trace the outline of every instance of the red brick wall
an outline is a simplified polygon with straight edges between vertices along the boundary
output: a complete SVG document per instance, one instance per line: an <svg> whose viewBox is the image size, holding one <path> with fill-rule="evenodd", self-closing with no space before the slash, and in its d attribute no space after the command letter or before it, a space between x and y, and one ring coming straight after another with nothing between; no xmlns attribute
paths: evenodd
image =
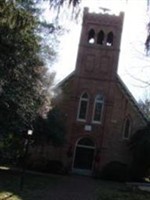
<svg viewBox="0 0 150 200"><path fill-rule="evenodd" d="M123 139L123 129L124 121L128 115L132 122L132 128L131 132L134 133L139 127L144 125L145 123L143 119L128 96L125 91L118 86L117 72L120 44L123 20L123 16L122 12L119 16L98 14L92 14L88 13L88 9L84 11L83 23L75 72L69 79L62 84L62 92L64 99L59 104L61 109L66 115L67 123L66 121L67 133L67 143L62 154L63 158L66 164L68 158L64 152L67 152L68 148L72 147L72 151L74 151L78 140L83 137L89 137L94 141L96 149L100 149L100 159L98 164L100 168L110 161L116 160L125 163L129 163L130 159L127 145L127 141ZM104 31L106 35L111 31L114 33L114 43L110 47L105 44L100 46L96 42L92 44L87 43L88 33L91 28L95 30L96 36L100 30ZM94 105L94 101L97 94L102 94L104 98L104 106L102 120L102 124L94 124L92 121L92 114ZM87 92L90 97L89 102L88 115L85 123L77 120L77 115L80 97L83 92ZM86 131L84 127L87 125L91 126L91 131Z"/></svg>
<svg viewBox="0 0 150 200"><path fill-rule="evenodd" d="M100 168L110 161L119 161L125 163L129 163L130 159L128 147L127 145L128 141L123 139L123 128L124 122L127 116L130 116L131 121L132 125L131 133L133 134L136 130L145 124L141 116L123 92L118 86L117 81L110 84L106 82L91 80L74 78L75 82L69 95L70 99L61 105L61 109L66 113L67 119L67 137L68 145L65 150L71 145L74 150L77 140L83 137L89 137L95 142L96 148L101 150L99 166ZM98 92L96 91L101 91L105 98L102 122L101 124L92 124L92 114L94 103L94 98ZM88 116L86 122L81 122L77 120L77 114L80 96L84 90L85 91L89 92L90 102L88 112ZM92 129L91 131L85 131L85 125L91 125Z"/></svg>

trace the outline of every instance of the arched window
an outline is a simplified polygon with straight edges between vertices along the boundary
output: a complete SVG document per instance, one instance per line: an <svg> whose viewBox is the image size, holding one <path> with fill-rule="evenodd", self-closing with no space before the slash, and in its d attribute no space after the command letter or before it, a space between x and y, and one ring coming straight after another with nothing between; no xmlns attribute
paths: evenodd
<svg viewBox="0 0 150 200"><path fill-rule="evenodd" d="M129 118L127 118L124 123L123 132L123 139L129 139L131 130L131 123Z"/></svg>
<svg viewBox="0 0 150 200"><path fill-rule="evenodd" d="M103 31L102 30L98 33L97 40L97 44L102 45L104 44L104 38L105 36Z"/></svg>
<svg viewBox="0 0 150 200"><path fill-rule="evenodd" d="M107 38L106 45L109 46L113 46L113 37L114 37L112 32L109 32L107 36Z"/></svg>
<svg viewBox="0 0 150 200"><path fill-rule="evenodd" d="M86 119L87 112L88 106L88 104L89 98L87 93L83 93L80 98L78 111L78 115L77 119L83 121L87 120Z"/></svg>
<svg viewBox="0 0 150 200"><path fill-rule="evenodd" d="M102 95L97 95L95 99L94 105L93 116L93 122L96 123L101 123L102 118L102 114L104 102L104 99Z"/></svg>
<svg viewBox="0 0 150 200"><path fill-rule="evenodd" d="M95 33L94 29L91 29L88 34L88 43L93 44L95 43Z"/></svg>

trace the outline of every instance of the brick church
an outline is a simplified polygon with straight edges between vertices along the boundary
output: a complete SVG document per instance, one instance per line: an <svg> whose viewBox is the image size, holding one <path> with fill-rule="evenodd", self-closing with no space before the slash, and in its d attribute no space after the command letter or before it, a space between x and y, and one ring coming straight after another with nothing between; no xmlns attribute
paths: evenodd
<svg viewBox="0 0 150 200"><path fill-rule="evenodd" d="M90 175L96 168L100 170L107 164L113 161L117 161L121 163L128 164L130 163L130 154L127 145L130 136L139 128L146 125L146 119L140 110L135 100L117 73L117 69L120 49L120 45L122 30L124 15L122 12L118 15L112 15L99 13L99 14L89 12L88 8L85 8L83 18L82 28L75 71L74 71L57 85L62 91L63 98L59 103L59 107L66 117L67 143L63 148L59 154L59 158L65 165L69 165L71 172L76 173Z"/></svg>

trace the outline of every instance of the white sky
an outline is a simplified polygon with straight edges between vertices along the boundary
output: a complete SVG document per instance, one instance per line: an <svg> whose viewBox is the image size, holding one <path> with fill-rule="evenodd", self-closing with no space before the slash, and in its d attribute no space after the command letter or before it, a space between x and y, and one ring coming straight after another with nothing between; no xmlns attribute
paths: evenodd
<svg viewBox="0 0 150 200"><path fill-rule="evenodd" d="M109 8L116 13L116 12L125 11L125 16L122 37L120 56L118 70L119 74L128 88L136 99L142 98L145 96L150 97L149 88L145 86L142 82L138 81L138 79L146 80L146 81L150 80L150 75L149 77L150 69L150 58L146 57L144 50L144 45L145 39L147 35L146 28L146 24L148 21L148 17L146 13L146 0L128 0L128 4L126 0L83 0L83 6L87 6L93 11L100 11L99 7ZM58 52L59 53L57 62L53 65L53 69L57 72L56 79L58 81L62 80L65 77L75 69L76 59L81 28L80 22L78 23L69 20L65 20L62 22L70 31L64 35L61 39L60 46Z"/></svg>

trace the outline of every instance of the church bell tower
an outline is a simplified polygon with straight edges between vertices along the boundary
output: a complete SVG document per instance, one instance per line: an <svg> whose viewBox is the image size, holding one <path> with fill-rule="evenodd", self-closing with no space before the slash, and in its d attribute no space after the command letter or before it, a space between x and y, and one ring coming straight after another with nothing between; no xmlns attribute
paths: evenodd
<svg viewBox="0 0 150 200"><path fill-rule="evenodd" d="M119 57L120 45L124 13L122 12L118 15L112 15L104 13L105 14L99 13L90 13L88 8L85 8L84 11L82 29L79 46L78 55L76 66L76 75L86 78L101 79L109 80L113 79L117 71L118 61Z"/></svg>

